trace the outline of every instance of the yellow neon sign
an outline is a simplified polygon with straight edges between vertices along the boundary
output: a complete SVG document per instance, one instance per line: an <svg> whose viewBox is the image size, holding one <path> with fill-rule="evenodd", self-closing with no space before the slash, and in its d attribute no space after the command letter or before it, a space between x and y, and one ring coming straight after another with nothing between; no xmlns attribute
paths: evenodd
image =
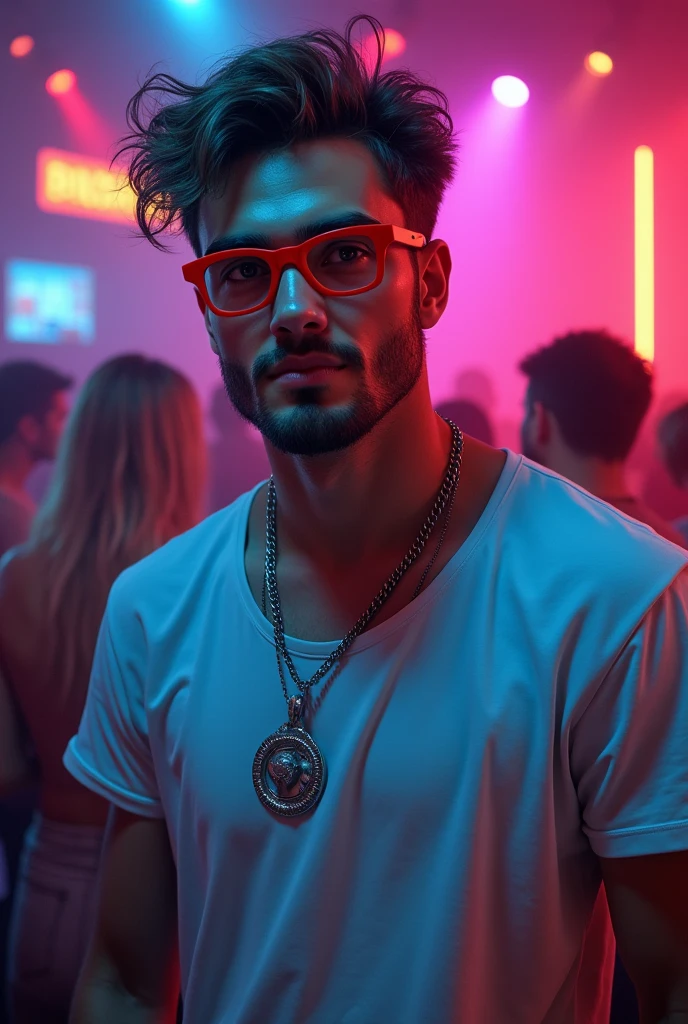
<svg viewBox="0 0 688 1024"><path fill-rule="evenodd" d="M640 145L635 151L635 345L636 351L642 358L653 361L655 350L654 214L654 160L652 148Z"/></svg>
<svg viewBox="0 0 688 1024"><path fill-rule="evenodd" d="M39 208L47 212L79 217L132 224L134 220L135 196L127 182L125 174L121 169L111 168L107 162L55 149L44 148L38 151L37 161L36 198Z"/></svg>

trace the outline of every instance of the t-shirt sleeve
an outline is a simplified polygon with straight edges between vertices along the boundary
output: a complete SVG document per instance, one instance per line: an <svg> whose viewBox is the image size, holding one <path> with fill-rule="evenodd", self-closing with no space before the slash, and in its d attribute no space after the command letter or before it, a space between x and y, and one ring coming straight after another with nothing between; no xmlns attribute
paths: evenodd
<svg viewBox="0 0 688 1024"><path fill-rule="evenodd" d="M652 606L622 650L571 734L570 763L581 809L583 828L595 853L601 857L624 857L688 850L688 570L683 570Z"/></svg>
<svg viewBox="0 0 688 1024"><path fill-rule="evenodd" d="M149 740L144 695L145 669L145 645L142 627L117 581L113 587L99 634L86 704L77 735L70 742L64 756L65 767L82 784L128 812L147 817L163 817Z"/></svg>

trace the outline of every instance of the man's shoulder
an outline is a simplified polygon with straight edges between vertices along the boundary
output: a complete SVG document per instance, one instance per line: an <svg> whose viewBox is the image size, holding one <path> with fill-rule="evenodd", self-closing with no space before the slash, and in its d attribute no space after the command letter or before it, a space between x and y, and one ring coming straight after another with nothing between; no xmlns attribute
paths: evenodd
<svg viewBox="0 0 688 1024"><path fill-rule="evenodd" d="M574 581L587 578L616 593L647 590L661 592L688 564L688 551L658 535L650 526L627 515L586 491L581 487L526 459L521 459L512 489L511 514L518 527L517 532L534 560L545 572L549 567L559 576Z"/></svg>

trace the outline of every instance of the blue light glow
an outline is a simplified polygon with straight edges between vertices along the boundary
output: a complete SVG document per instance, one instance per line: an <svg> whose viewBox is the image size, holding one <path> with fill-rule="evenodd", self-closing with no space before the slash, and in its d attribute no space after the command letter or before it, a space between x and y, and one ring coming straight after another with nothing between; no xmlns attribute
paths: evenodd
<svg viewBox="0 0 688 1024"><path fill-rule="evenodd" d="M13 342L54 344L65 343L87 344L93 342L95 335L94 275L92 270L82 267L17 259L8 261L5 270L5 331L8 340Z"/></svg>

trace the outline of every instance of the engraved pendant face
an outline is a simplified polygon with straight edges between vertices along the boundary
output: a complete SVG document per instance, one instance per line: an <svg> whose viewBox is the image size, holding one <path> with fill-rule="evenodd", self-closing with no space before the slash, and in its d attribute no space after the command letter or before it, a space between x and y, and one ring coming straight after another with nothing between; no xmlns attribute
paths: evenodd
<svg viewBox="0 0 688 1024"><path fill-rule="evenodd" d="M253 782L258 796L265 807L277 814L290 817L305 813L313 808L322 796L326 782L326 766L319 748L308 732L300 725L291 725L287 723L263 742L256 753L253 764Z"/></svg>

